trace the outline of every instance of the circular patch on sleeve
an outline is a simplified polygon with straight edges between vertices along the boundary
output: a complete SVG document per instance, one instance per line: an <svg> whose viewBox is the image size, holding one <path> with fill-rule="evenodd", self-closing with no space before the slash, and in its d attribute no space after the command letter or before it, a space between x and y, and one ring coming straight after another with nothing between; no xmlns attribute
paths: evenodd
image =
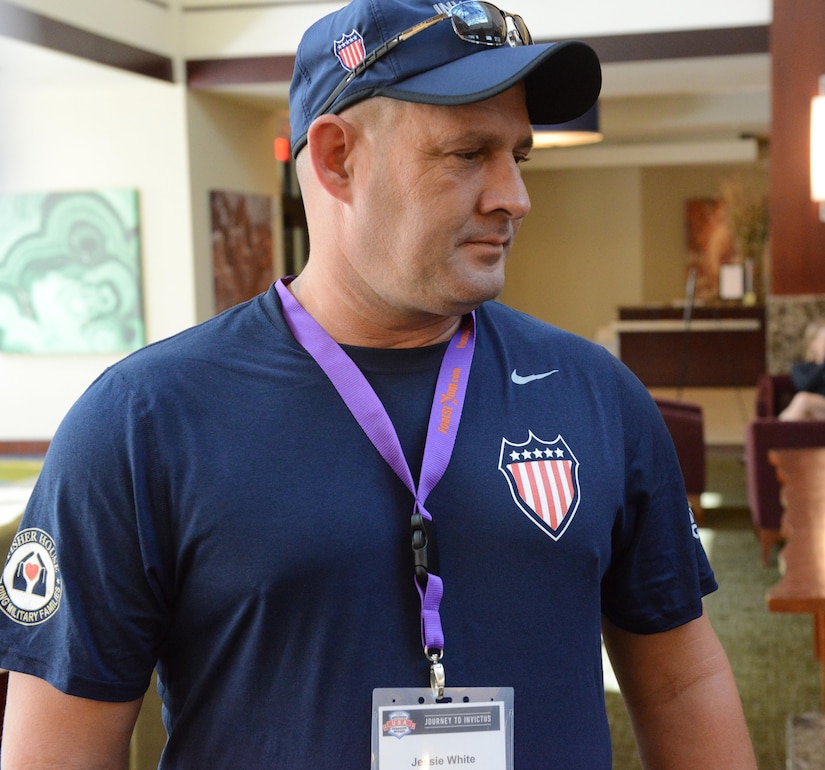
<svg viewBox="0 0 825 770"><path fill-rule="evenodd" d="M0 610L12 620L22 625L32 626L45 622L59 609L62 593L62 585L54 539L46 532L36 527L20 531L13 540L0 583Z"/></svg>

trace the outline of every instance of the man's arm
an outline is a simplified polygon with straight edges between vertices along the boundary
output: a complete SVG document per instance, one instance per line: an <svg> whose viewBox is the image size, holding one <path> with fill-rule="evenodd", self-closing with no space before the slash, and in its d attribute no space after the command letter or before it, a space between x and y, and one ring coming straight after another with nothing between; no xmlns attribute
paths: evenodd
<svg viewBox="0 0 825 770"><path fill-rule="evenodd" d="M634 634L622 630L603 619L603 637L630 717L643 767L659 770L693 770L700 767L723 767L727 770L756 770L757 766L737 689L727 657L707 617L703 616L671 631L649 635Z"/></svg>
<svg viewBox="0 0 825 770"><path fill-rule="evenodd" d="M95 770L123 770L128 767L130 739L143 698L125 703L102 702L66 695L41 679L12 671L9 678L0 763L5 770L52 768Z"/></svg>

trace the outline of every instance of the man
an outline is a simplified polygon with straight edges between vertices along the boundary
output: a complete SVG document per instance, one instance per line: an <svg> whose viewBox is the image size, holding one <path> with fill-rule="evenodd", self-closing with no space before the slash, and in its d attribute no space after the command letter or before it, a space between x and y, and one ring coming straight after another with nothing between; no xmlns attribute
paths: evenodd
<svg viewBox="0 0 825 770"><path fill-rule="evenodd" d="M157 665L169 738L162 767L363 768L377 758L382 768L457 764L518 769L611 767L601 668L600 633L604 634L637 733L646 768L756 767L727 658L702 611L701 596L716 587L692 522L674 452L657 411L639 382L603 349L490 301L501 291L507 254L530 205L518 168L531 146L531 123L562 122L588 109L599 92L598 62L582 44L532 46L522 21L483 2L433 7L420 0L357 0L308 30L298 52L291 96L293 142L310 232L311 257L300 277L173 339L150 346L107 371L80 400L59 429L5 571L1 664L12 670L2 767L123 767L130 733L153 666ZM423 703L436 736L426 739L411 715ZM489 760L488 737L503 759ZM458 718L480 728L453 730Z"/></svg>

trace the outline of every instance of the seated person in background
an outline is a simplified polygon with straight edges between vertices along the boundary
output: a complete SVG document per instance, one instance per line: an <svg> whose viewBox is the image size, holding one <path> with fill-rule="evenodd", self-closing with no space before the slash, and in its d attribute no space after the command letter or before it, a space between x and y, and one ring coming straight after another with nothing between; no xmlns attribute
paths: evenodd
<svg viewBox="0 0 825 770"><path fill-rule="evenodd" d="M779 415L779 419L787 421L812 420L825 420L825 319L809 323L806 329L804 338L805 346L805 360L793 364L790 373L793 384L797 391L789 404Z"/></svg>

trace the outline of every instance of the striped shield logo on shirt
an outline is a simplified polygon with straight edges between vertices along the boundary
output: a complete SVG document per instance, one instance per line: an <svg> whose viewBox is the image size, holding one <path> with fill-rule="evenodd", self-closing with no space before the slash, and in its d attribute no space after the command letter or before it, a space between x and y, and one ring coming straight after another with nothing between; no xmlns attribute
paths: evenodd
<svg viewBox="0 0 825 770"><path fill-rule="evenodd" d="M365 58L365 46L362 36L354 28L351 33L345 34L339 39L334 41L333 46L334 52L341 64L346 70L351 71Z"/></svg>
<svg viewBox="0 0 825 770"><path fill-rule="evenodd" d="M578 506L580 498L578 475L579 463L560 434L552 442L540 439L531 432L524 443L514 443L502 438L499 468L507 480L514 500L521 510L543 531L554 540L558 540L570 524Z"/></svg>

